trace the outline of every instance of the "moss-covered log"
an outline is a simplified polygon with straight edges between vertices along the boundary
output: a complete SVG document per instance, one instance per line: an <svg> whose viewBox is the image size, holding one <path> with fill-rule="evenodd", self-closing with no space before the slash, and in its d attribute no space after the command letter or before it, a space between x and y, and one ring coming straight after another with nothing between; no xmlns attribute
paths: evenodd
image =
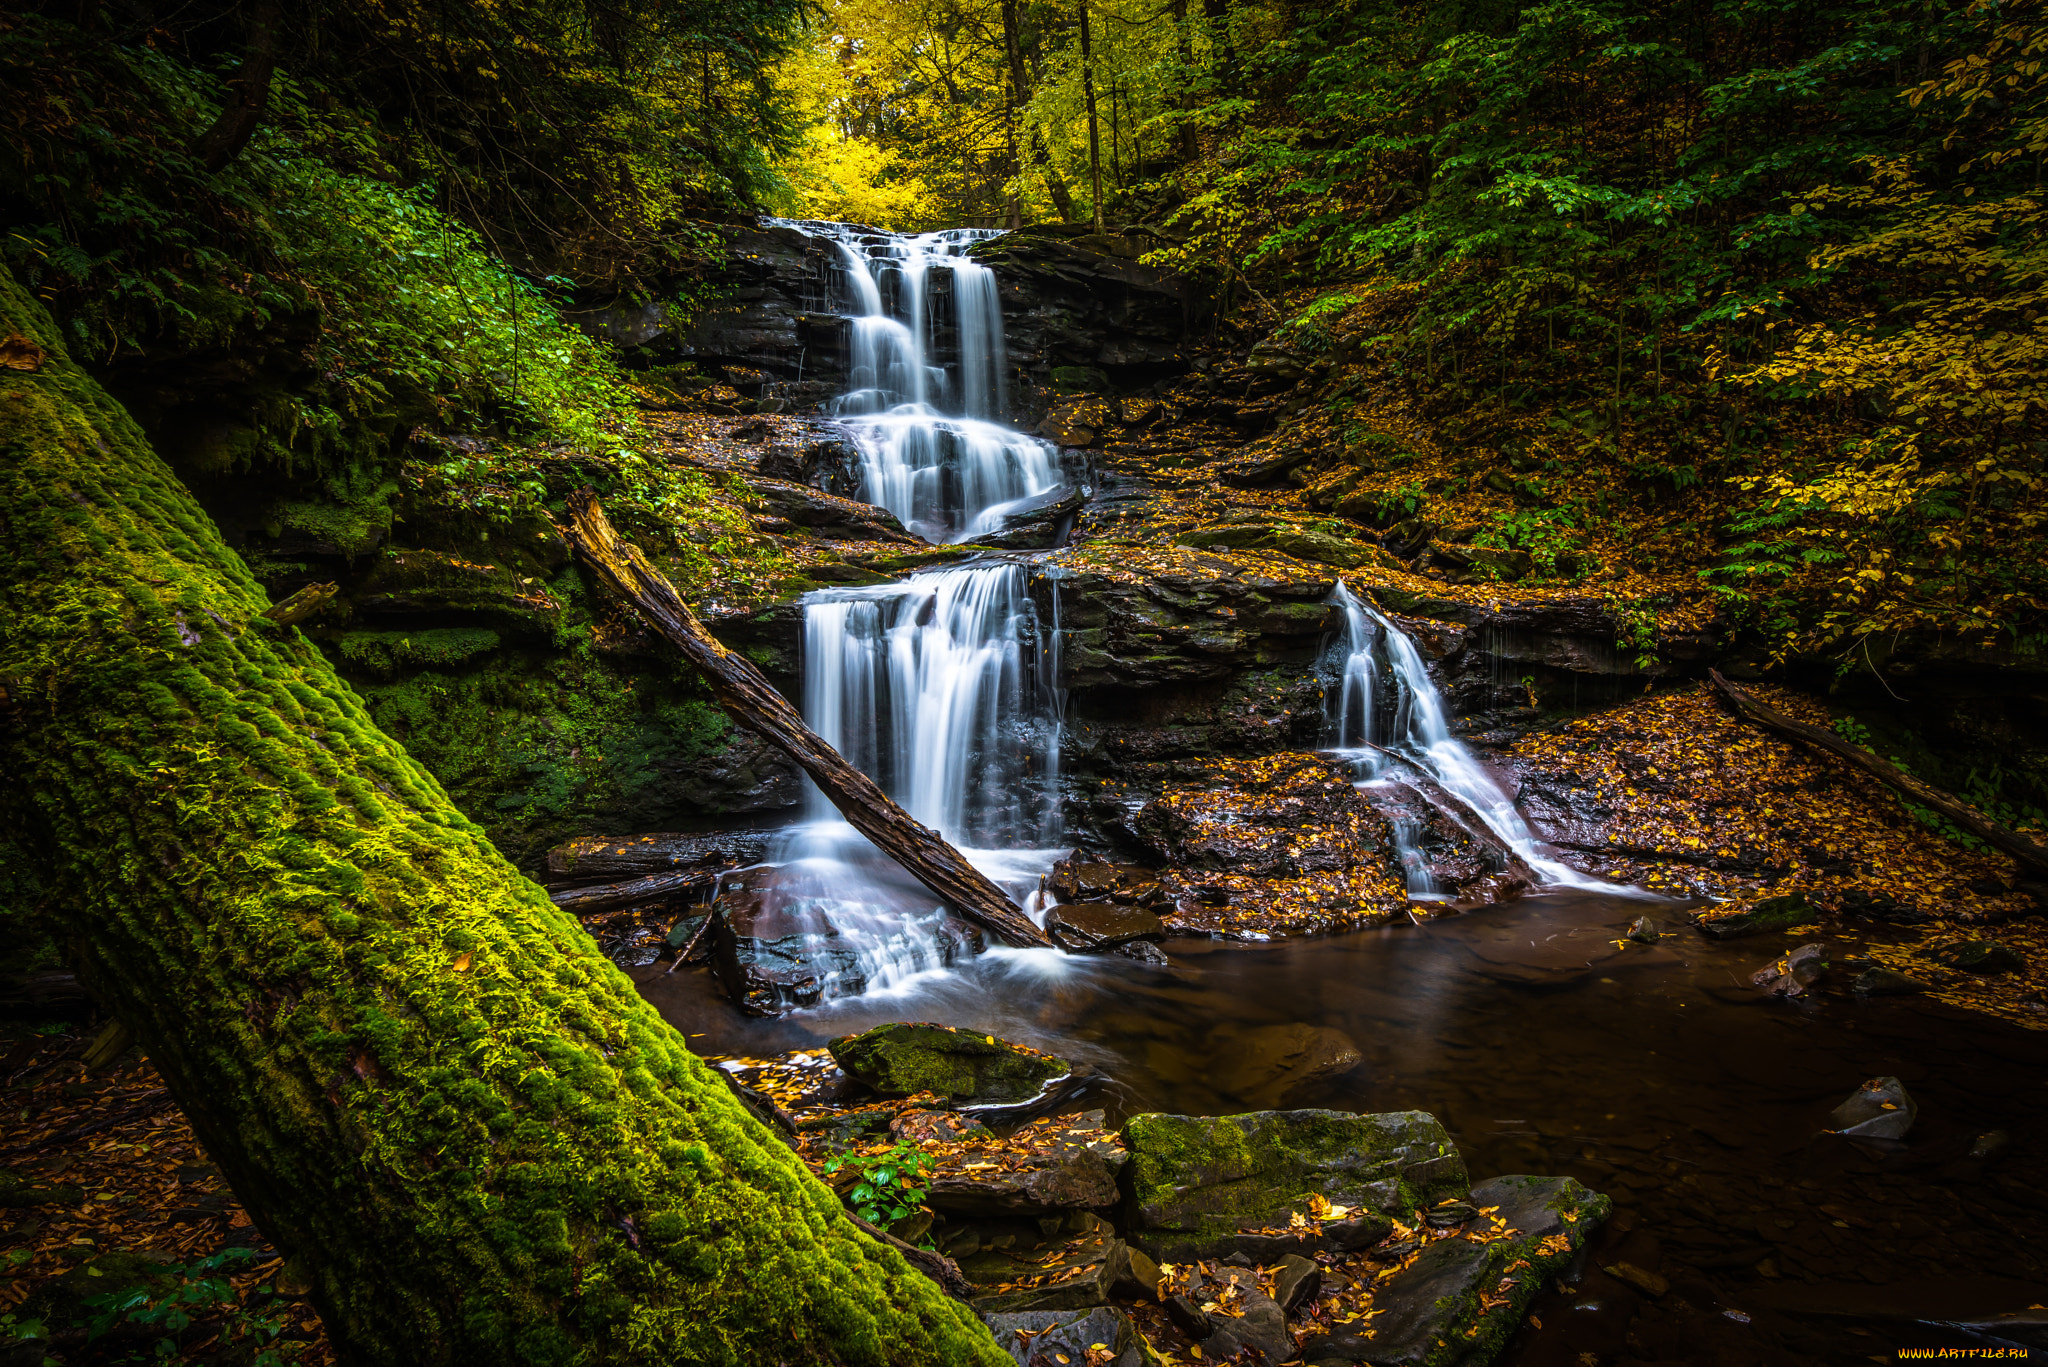
<svg viewBox="0 0 2048 1367"><path fill-rule="evenodd" d="M32 337L46 355L34 370L0 370L0 747L11 841L45 861L38 870L81 971L139 1037L265 1236L302 1264L334 1341L350 1363L1006 1363L987 1330L892 1251L857 1231L831 1193L729 1094L568 916L497 854L430 776L381 733L306 638L265 616L266 596L124 412L65 355L52 321L15 281L0 272L0 334Z"/></svg>

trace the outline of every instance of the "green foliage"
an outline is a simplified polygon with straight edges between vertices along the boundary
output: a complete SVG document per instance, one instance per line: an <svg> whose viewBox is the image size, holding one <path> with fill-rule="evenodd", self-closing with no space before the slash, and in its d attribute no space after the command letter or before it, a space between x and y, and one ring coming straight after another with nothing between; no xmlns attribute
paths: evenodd
<svg viewBox="0 0 2048 1367"><path fill-rule="evenodd" d="M886 1227L921 1210L930 1185L926 1177L934 1161L915 1144L906 1140L878 1153L853 1152L836 1155L825 1162L823 1171L829 1175L845 1168L855 1171L859 1180L844 1195L857 1214L869 1222Z"/></svg>
<svg viewBox="0 0 2048 1367"><path fill-rule="evenodd" d="M266 1285L256 1288L247 1302L239 1296L229 1277L257 1261L254 1249L230 1248L190 1263L166 1266L147 1283L89 1298L84 1304L89 1314L86 1327L89 1340L100 1338L117 1327L165 1334L151 1345L106 1360L122 1363L166 1359L177 1352L177 1334L202 1319L218 1321L219 1343L243 1354L241 1360L253 1367L280 1367L284 1360L275 1343L290 1324L290 1313Z"/></svg>
<svg viewBox="0 0 2048 1367"><path fill-rule="evenodd" d="M1493 513L1493 526L1474 535L1473 544L1500 549L1519 549L1529 554L1538 576L1548 578L1568 574L1583 574L1583 568L1574 561L1569 572L1560 567L1560 560L1573 560L1574 553L1581 543L1581 520L1578 510L1562 507L1529 507Z"/></svg>

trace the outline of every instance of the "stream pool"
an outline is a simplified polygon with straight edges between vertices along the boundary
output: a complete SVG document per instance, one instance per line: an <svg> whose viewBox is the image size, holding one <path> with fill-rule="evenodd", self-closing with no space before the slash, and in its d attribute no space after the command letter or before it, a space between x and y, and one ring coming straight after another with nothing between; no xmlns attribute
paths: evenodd
<svg viewBox="0 0 2048 1367"><path fill-rule="evenodd" d="M1226 1091L1251 1031L1298 1024L1343 1031L1363 1058L1354 1069L1285 1094L1284 1106L1434 1112L1459 1142L1475 1178L1507 1173L1568 1174L1614 1197L1616 1210L1582 1285L1546 1294L1504 1361L1592 1366L1592 1361L1889 1361L1893 1347L1967 1342L1913 1318L1957 1319L2048 1304L2048 1256L2039 1227L2048 1203L2042 1120L2048 1108L2048 1036L1913 997L1861 1001L1826 983L1806 1001L1774 1001L1748 984L1752 970L1812 934L1712 944L1681 925L1678 906L1648 907L1678 929L1652 947L1617 942L1644 900L1561 890L1461 916L1268 946L1172 939L1170 971L1041 951L993 951L961 969L925 973L895 988L773 1020L740 1017L705 969L638 971L642 991L704 1054L772 1055L894 1020L930 1020L982 1030L1093 1064L1107 1079L1102 1093L1072 1107L1210 1114L1261 1108L1274 1098ZM1889 1146L1823 1134L1828 1113L1867 1077L1897 1075L1920 1105L1909 1140ZM1671 1288L1656 1298L1596 1271L1603 1259L1660 1272ZM1858 954L1861 936L1826 936L1837 959ZM1995 1130L2009 1139L1986 1159L1969 1152Z"/></svg>

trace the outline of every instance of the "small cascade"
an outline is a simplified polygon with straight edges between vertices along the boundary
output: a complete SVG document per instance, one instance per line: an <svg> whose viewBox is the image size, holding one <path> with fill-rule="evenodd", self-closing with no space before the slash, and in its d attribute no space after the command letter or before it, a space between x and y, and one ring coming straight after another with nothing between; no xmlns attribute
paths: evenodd
<svg viewBox="0 0 2048 1367"><path fill-rule="evenodd" d="M1340 676L1329 707L1328 730L1335 750L1356 752L1367 787L1386 783L1392 762L1407 764L1467 806L1493 834L1525 860L1545 884L1615 891L1614 885L1582 874L1548 855L1490 771L1467 746L1451 735L1442 699L1414 642L1391 621L1351 593L1340 580L1329 600L1343 612L1344 628L1333 644L1328 661ZM1398 855L1408 874L1410 896L1425 899L1444 895L1435 885L1418 843L1420 824L1399 814L1392 820Z"/></svg>
<svg viewBox="0 0 2048 1367"><path fill-rule="evenodd" d="M1023 566L1003 563L916 575L888 586L819 590L805 599L803 711L815 731L919 820L934 828L1022 904L1059 851L1048 848L1058 832L1056 796L1059 697ZM767 866L736 875L727 910L749 934L744 952L778 1009L897 988L974 952L973 932L948 922L935 898L847 824L815 785L807 785L805 821L778 836Z"/></svg>
<svg viewBox="0 0 2048 1367"><path fill-rule="evenodd" d="M885 507L912 530L934 542L956 542L1000 527L1006 509L1054 489L1061 480L1054 446L1000 423L1007 406L1003 325L995 275L966 254L972 243L1000 235L1000 230L962 228L907 237L835 223L789 222L790 227L832 241L845 269L850 339L850 387L832 407L863 459L863 500ZM950 335L941 339L939 275L947 277L952 308Z"/></svg>

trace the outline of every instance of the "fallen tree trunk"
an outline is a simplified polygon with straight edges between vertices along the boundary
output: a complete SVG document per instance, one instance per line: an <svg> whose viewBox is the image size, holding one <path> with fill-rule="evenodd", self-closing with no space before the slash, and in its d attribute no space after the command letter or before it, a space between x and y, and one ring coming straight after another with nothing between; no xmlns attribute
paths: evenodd
<svg viewBox="0 0 2048 1367"><path fill-rule="evenodd" d="M1738 715L1765 728L1827 752L1854 765L1916 803L1933 810L1992 847L2039 873L2048 874L2048 849L1991 820L1947 792L1916 779L1861 746L1857 746L1829 730L1798 721L1766 705L1713 669L1708 672L1713 686Z"/></svg>
<svg viewBox="0 0 2048 1367"><path fill-rule="evenodd" d="M576 838L550 850L546 857L550 888L609 882L680 869L712 870L758 864L765 857L771 836L764 830L700 834L654 833L620 836L589 836Z"/></svg>
<svg viewBox="0 0 2048 1367"><path fill-rule="evenodd" d="M855 1231L837 1197L751 1115L571 918L514 869L428 773L387 737L302 632L263 616L268 596L123 410L64 354L61 333L41 307L0 267L0 339L33 338L30 368L0 369L0 690L0 823L47 897L52 929L108 1012L130 1026L263 1236L301 1268L332 1344L349 1367L526 1367L540 1363L1009 1367L986 1328L889 1248Z"/></svg>
<svg viewBox="0 0 2048 1367"><path fill-rule="evenodd" d="M624 882L561 890L549 893L556 907L580 918L673 895L695 888L710 888L715 882L718 873L714 870L683 870L652 875Z"/></svg>
<svg viewBox="0 0 2048 1367"><path fill-rule="evenodd" d="M852 826L965 918L1012 947L1053 947L1044 933L993 883L938 834L918 822L811 730L798 712L747 659L727 649L707 631L671 583L635 547L619 538L592 492L584 488L570 495L568 540L592 571L637 608L649 625L678 648L709 685L728 714L782 750L810 775Z"/></svg>

